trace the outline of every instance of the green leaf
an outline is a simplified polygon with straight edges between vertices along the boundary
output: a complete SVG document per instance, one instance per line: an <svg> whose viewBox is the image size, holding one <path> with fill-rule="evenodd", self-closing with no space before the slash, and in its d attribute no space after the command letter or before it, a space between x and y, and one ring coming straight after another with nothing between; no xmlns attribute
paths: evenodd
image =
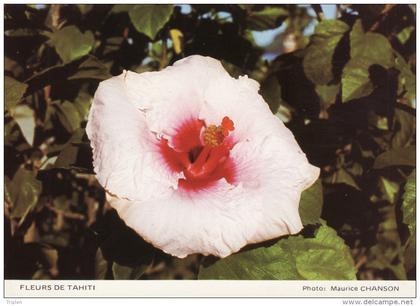
<svg viewBox="0 0 420 306"><path fill-rule="evenodd" d="M375 169L380 169L392 166L410 166L415 167L416 163L416 146L410 146L406 148L395 148L385 152L379 155L375 160L373 167Z"/></svg>
<svg viewBox="0 0 420 306"><path fill-rule="evenodd" d="M267 103L269 106L271 111L274 113L277 111L282 101L281 94L281 88L278 80L276 76L275 75L271 75L262 82L260 91L264 99Z"/></svg>
<svg viewBox="0 0 420 306"><path fill-rule="evenodd" d="M398 89L398 94L402 94L405 89L406 92L404 96L410 100L415 100L416 96L416 77L412 71L409 64L405 60L398 52L394 52L395 56L395 67L400 71Z"/></svg>
<svg viewBox="0 0 420 306"><path fill-rule="evenodd" d="M395 132L392 138L391 147L394 148L400 148L407 147L415 141L416 127L416 120L415 115L407 111L395 107L394 119L395 118L394 128L393 129Z"/></svg>
<svg viewBox="0 0 420 306"><path fill-rule="evenodd" d="M379 184L379 186L384 195L384 198L392 204L394 204L396 200L398 191L399 191L399 184L388 179L384 177L380 177Z"/></svg>
<svg viewBox="0 0 420 306"><path fill-rule="evenodd" d="M112 77L107 66L96 58L90 55L86 60L81 63L75 73L68 77L68 80L85 79L89 79L104 80Z"/></svg>
<svg viewBox="0 0 420 306"><path fill-rule="evenodd" d="M24 137L28 144L33 145L35 133L35 128L36 124L35 119L35 114L34 110L27 105L18 105L11 111L11 115L18 125Z"/></svg>
<svg viewBox="0 0 420 306"><path fill-rule="evenodd" d="M127 4L116 4L118 5L114 5L111 11L113 13L118 13L129 12L133 7L133 5Z"/></svg>
<svg viewBox="0 0 420 306"><path fill-rule="evenodd" d="M217 260L214 264L205 263L200 266L199 275L199 279L220 279L243 280L350 280L356 279L354 264L348 248L343 241L332 228L322 225L317 231L314 238L305 238L302 236L290 236L279 240L274 244L270 246L264 246L240 252L223 259Z"/></svg>
<svg viewBox="0 0 420 306"><path fill-rule="evenodd" d="M269 6L257 11L250 11L246 19L247 23L247 29L257 31L262 31L275 28L281 25L284 20L289 16L289 12L285 9L280 7L275 7Z"/></svg>
<svg viewBox="0 0 420 306"><path fill-rule="evenodd" d="M333 174L325 178L324 181L331 184L345 184L353 187L358 190L361 190L354 177L346 168L340 167L340 168L336 170Z"/></svg>
<svg viewBox="0 0 420 306"><path fill-rule="evenodd" d="M84 15L88 13L92 10L94 6L91 4L77 4L77 6L82 14Z"/></svg>
<svg viewBox="0 0 420 306"><path fill-rule="evenodd" d="M335 103L336 97L339 92L339 85L316 85L315 89L320 99L320 102L328 108L331 105Z"/></svg>
<svg viewBox="0 0 420 306"><path fill-rule="evenodd" d="M4 145L7 146L15 146L19 139L21 134L19 127L15 121L11 118L10 119L6 119L4 123Z"/></svg>
<svg viewBox="0 0 420 306"><path fill-rule="evenodd" d="M112 266L112 270L113 274L115 280L138 280L143 274L146 271L150 264L151 263L137 266L127 266L121 265L115 262L114 262Z"/></svg>
<svg viewBox="0 0 420 306"><path fill-rule="evenodd" d="M416 226L416 214L415 210L416 202L416 172L414 169L409 176L405 185L404 190L403 201L402 206L403 218L403 222L408 225L409 231L410 231L410 235L414 236L416 232L415 228Z"/></svg>
<svg viewBox="0 0 420 306"><path fill-rule="evenodd" d="M299 206L299 212L303 225L309 224L313 224L318 223L322 212L323 202L323 197L322 184L319 178L312 186L304 191L301 195Z"/></svg>
<svg viewBox="0 0 420 306"><path fill-rule="evenodd" d="M408 272L416 266L416 244L415 233L413 237L412 235L407 242L404 253L404 266L406 271Z"/></svg>
<svg viewBox="0 0 420 306"><path fill-rule="evenodd" d="M407 279L405 268L402 260L403 256L401 248L397 247L390 247L381 244L377 244L370 249L369 254L371 258L367 261L366 266L368 268L372 268L380 270L390 270L394 274L397 279L403 280Z"/></svg>
<svg viewBox="0 0 420 306"><path fill-rule="evenodd" d="M391 45L385 36L377 33L365 32L363 30L362 24L359 18L354 25L350 35L350 60L344 67L342 78L342 98L343 102L347 102L351 100L363 97L369 95L373 90L373 86L370 81L369 76L369 66L376 64L380 65L385 68L389 68L393 66L394 59Z"/></svg>
<svg viewBox="0 0 420 306"><path fill-rule="evenodd" d="M74 104L68 101L65 101L61 103L57 101L53 104L57 109L57 115L60 121L63 126L69 133L73 133L75 130L79 128L82 120L78 111Z"/></svg>
<svg viewBox="0 0 420 306"><path fill-rule="evenodd" d="M100 279L106 279L107 272L108 268L108 263L103 256L102 252L100 248L98 248L95 258L95 279L99 280Z"/></svg>
<svg viewBox="0 0 420 306"><path fill-rule="evenodd" d="M83 33L75 26L67 26L52 33L50 37L49 43L53 46L60 57L64 63L67 63L86 55L93 49L94 44L95 40L92 31L87 31Z"/></svg>
<svg viewBox="0 0 420 306"><path fill-rule="evenodd" d="M72 166L76 164L79 151L79 146L82 142L82 139L85 133L84 129L79 128L75 131L70 139L66 144L59 154L57 159L53 167L59 168L63 168L68 169L72 168Z"/></svg>
<svg viewBox="0 0 420 306"><path fill-rule="evenodd" d="M303 65L306 76L315 84L322 85L328 84L329 82L333 80L333 65L332 61L335 50L338 43L342 38L345 33L349 30L349 26L344 22L337 20L325 20L317 24L315 32L311 37L310 45L308 47L303 61Z"/></svg>
<svg viewBox="0 0 420 306"><path fill-rule="evenodd" d="M86 92L81 90L76 98L74 102L74 105L78 112L80 116L80 118L84 119L88 119L86 118L87 116L91 105L92 97L92 96Z"/></svg>
<svg viewBox="0 0 420 306"><path fill-rule="evenodd" d="M404 259L404 264L407 271L409 271L415 267L416 261L416 172L414 169L410 175L409 175L406 183L404 189L403 200L401 208L403 216L403 221L408 227L410 235L405 245Z"/></svg>
<svg viewBox="0 0 420 306"><path fill-rule="evenodd" d="M412 32L415 28L414 26L409 26L405 28L396 35L398 40L402 43L400 44L405 44L410 37Z"/></svg>
<svg viewBox="0 0 420 306"><path fill-rule="evenodd" d="M173 5L167 5L145 4L143 5L135 5L132 7L130 7L129 14L131 21L138 32L143 33L153 40L157 34L169 20L172 14L173 10Z"/></svg>
<svg viewBox="0 0 420 306"><path fill-rule="evenodd" d="M5 95L5 99L6 107L9 111L19 103L22 97L26 91L28 85L24 83L22 83L8 76L4 76Z"/></svg>
<svg viewBox="0 0 420 306"><path fill-rule="evenodd" d="M16 218L20 218L27 214L36 204L41 193L42 189L42 185L40 181L36 179L36 176L34 172L27 170L23 168L19 168L13 178L9 183L7 190L10 198L12 202L11 217Z"/></svg>

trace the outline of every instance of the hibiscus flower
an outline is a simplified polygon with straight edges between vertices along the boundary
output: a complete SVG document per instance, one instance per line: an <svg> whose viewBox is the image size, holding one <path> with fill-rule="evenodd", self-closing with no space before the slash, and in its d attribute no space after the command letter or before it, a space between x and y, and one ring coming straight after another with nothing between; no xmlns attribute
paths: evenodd
<svg viewBox="0 0 420 306"><path fill-rule="evenodd" d="M105 188L110 205L116 209L120 217L145 240L167 253L181 258L194 253L224 257L236 252L246 245L286 235L297 233L303 228L298 210L301 192L312 184L319 177L319 169L310 164L291 133L278 118L271 113L268 106L259 93L259 84L246 76L232 78L225 70L219 61L212 58L194 55L183 59L161 71L137 74L129 71L100 83L94 97L86 129L93 151L93 164L98 181Z"/></svg>

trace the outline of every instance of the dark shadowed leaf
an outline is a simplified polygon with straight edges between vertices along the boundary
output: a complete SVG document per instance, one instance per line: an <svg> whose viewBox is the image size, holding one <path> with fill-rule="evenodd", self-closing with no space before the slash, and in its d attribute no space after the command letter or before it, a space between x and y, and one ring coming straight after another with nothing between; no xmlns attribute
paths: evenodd
<svg viewBox="0 0 420 306"><path fill-rule="evenodd" d="M369 67L375 64L381 65L385 68L390 68L393 64L393 53L391 45L385 36L377 33L364 32L362 24L360 20L357 20L350 34L350 54L351 58L344 68L342 78L342 100L345 102L369 95L373 91L373 86L370 81L369 74Z"/></svg>
<svg viewBox="0 0 420 306"><path fill-rule="evenodd" d="M118 13L129 12L133 7L133 5L127 4L116 4L118 5L114 5L111 11L113 13Z"/></svg>
<svg viewBox="0 0 420 306"><path fill-rule="evenodd" d="M150 265L152 262L152 257L151 257L149 262L146 262L140 265L136 266L127 266L121 265L115 262L113 263L112 268L114 279L119 280L138 280L143 274Z"/></svg>
<svg viewBox="0 0 420 306"><path fill-rule="evenodd" d="M103 258L108 261L113 263L112 270L115 279L138 279L152 262L156 254L153 246L147 243L135 232L130 228L126 226L124 222L118 216L117 212L113 210L107 212L102 220L93 226L93 229L96 234Z"/></svg>
<svg viewBox="0 0 420 306"><path fill-rule="evenodd" d="M223 259L218 260L212 264L205 263L201 265L199 273L199 279L221 279L244 280L302 280L306 279L317 280L352 280L356 279L354 264L348 248L340 237L338 237L335 231L323 224L317 231L314 238L305 238L302 236L291 236L281 239L271 246L264 246L240 252Z"/></svg>
<svg viewBox="0 0 420 306"><path fill-rule="evenodd" d="M275 113L278 109L282 101L281 94L281 88L279 82L279 81L275 75L271 75L266 79L262 82L260 92L264 99L268 104L272 112Z"/></svg>
<svg viewBox="0 0 420 306"><path fill-rule="evenodd" d="M334 52L338 43L346 32L349 30L349 26L344 22L337 20L325 20L317 25L314 35L311 37L311 41L304 58L303 65L306 76L315 84L324 85L329 83L333 78L333 63L332 63Z"/></svg>
<svg viewBox="0 0 420 306"><path fill-rule="evenodd" d="M23 83L20 82L8 76L5 76L4 80L5 92L5 99L6 107L9 111L15 106L19 103L28 86L27 84Z"/></svg>
<svg viewBox="0 0 420 306"><path fill-rule="evenodd" d="M416 163L416 146L410 146L406 148L395 148L385 152L379 155L375 160L373 167L375 169L381 169L386 167L395 166L410 166L415 167Z"/></svg>
<svg viewBox="0 0 420 306"><path fill-rule="evenodd" d="M7 187L8 193L12 202L11 216L16 218L20 218L25 215L30 210L35 206L38 201L39 196L42 190L42 185L40 181L36 179L36 176L34 172L27 170L23 168L19 168Z"/></svg>
<svg viewBox="0 0 420 306"><path fill-rule="evenodd" d="M92 31L87 31L83 33L75 26L67 26L54 32L50 35L50 43L55 49L64 63L72 61L88 54L92 49L95 41Z"/></svg>
<svg viewBox="0 0 420 306"><path fill-rule="evenodd" d="M311 187L307 189L302 193L299 205L299 212L302 222L305 226L307 224L311 224L320 223L319 219L321 215L323 203L323 196L322 185L321 180L318 179Z"/></svg>
<svg viewBox="0 0 420 306"><path fill-rule="evenodd" d="M68 79L70 80L81 79L89 79L104 80L109 78L112 76L109 72L108 67L96 58L90 55L86 60L82 62L75 73L71 75Z"/></svg>
<svg viewBox="0 0 420 306"><path fill-rule="evenodd" d="M76 164L80 145L82 145L82 139L85 133L84 129L79 128L74 132L72 136L68 142L61 151L54 165L54 167L58 168L62 168L69 169Z"/></svg>
<svg viewBox="0 0 420 306"><path fill-rule="evenodd" d="M135 5L134 7L130 7L129 14L131 20L133 24L137 31L143 33L153 40L159 31L169 20L172 14L173 10L173 5L159 5L151 4L149 5L146 4L142 5Z"/></svg>
<svg viewBox="0 0 420 306"><path fill-rule="evenodd" d="M81 119L86 119L90 108L92 97L86 92L81 90L78 95L74 102L74 105L75 107L79 113Z"/></svg>
<svg viewBox="0 0 420 306"><path fill-rule="evenodd" d="M95 279L99 280L104 279L106 279L108 267L108 263L104 258L102 254L102 252L100 248L98 248L95 258Z"/></svg>
<svg viewBox="0 0 420 306"><path fill-rule="evenodd" d="M82 119L77 109L74 104L68 101L63 101L65 102L55 102L54 105L56 106L57 110L57 115L61 123L64 127L69 133L72 133L81 126L80 125Z"/></svg>
<svg viewBox="0 0 420 306"><path fill-rule="evenodd" d="M361 190L354 177L346 168L340 167L342 168L337 169L334 173L328 176L323 180L326 182L332 184L346 184L353 187L358 190Z"/></svg>

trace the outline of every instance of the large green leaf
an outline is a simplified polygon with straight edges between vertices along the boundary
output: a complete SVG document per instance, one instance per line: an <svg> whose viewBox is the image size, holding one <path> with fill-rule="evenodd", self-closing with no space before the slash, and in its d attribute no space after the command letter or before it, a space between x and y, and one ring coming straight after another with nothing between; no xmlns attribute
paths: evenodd
<svg viewBox="0 0 420 306"><path fill-rule="evenodd" d="M375 169L381 169L386 167L395 166L411 166L415 167L416 163L416 146L410 146L405 148L395 148L385 152L379 155L375 160L373 167Z"/></svg>
<svg viewBox="0 0 420 306"><path fill-rule="evenodd" d="M23 83L20 82L8 76L5 76L4 80L5 92L5 99L6 107L9 111L19 103L28 86L27 84Z"/></svg>
<svg viewBox="0 0 420 306"><path fill-rule="evenodd" d="M373 91L373 86L370 81L369 74L369 66L376 64L388 68L392 67L394 63L393 53L391 45L386 37L378 33L364 32L361 21L360 19L356 21L350 34L350 60L344 67L342 78L342 100L345 102L365 96L369 95Z"/></svg>
<svg viewBox="0 0 420 306"><path fill-rule="evenodd" d="M36 176L34 172L27 170L23 168L19 168L12 180L7 182L9 183L6 186L8 196L12 202L11 213L11 217L20 218L27 214L27 212L33 208L36 204L41 193L42 189L42 185L40 181L36 179Z"/></svg>
<svg viewBox="0 0 420 306"><path fill-rule="evenodd" d="M246 19L249 30L262 31L275 28L279 26L289 15L289 13L286 9L281 7L276 7L268 6L258 11L249 11Z"/></svg>
<svg viewBox="0 0 420 306"><path fill-rule="evenodd" d="M173 5L167 5L145 4L143 5L136 5L130 8L129 13L130 18L133 24L137 31L143 33L153 40L157 34L169 20L172 14L173 10Z"/></svg>
<svg viewBox="0 0 420 306"><path fill-rule="evenodd" d="M50 36L49 43L53 46L64 63L72 61L88 54L93 48L95 40L92 31L87 31L83 33L75 26L67 26L63 28L54 32Z"/></svg>
<svg viewBox="0 0 420 306"><path fill-rule="evenodd" d="M317 231L314 238L305 238L302 236L290 236L279 240L274 244L270 246L264 246L240 252L223 259L218 260L212 264L205 262L201 265L199 273L199 279L266 280L352 280L356 279L354 264L348 248L343 241L332 228L322 225Z"/></svg>
<svg viewBox="0 0 420 306"><path fill-rule="evenodd" d="M321 180L318 179L312 186L304 191L301 195L299 206L299 212L303 225L309 224L313 224L318 223L321 215L323 204L323 196L322 185Z"/></svg>
<svg viewBox="0 0 420 306"><path fill-rule="evenodd" d="M346 32L349 30L349 26L344 22L337 20L324 20L317 25L315 32L311 37L311 41L308 47L303 61L303 65L306 76L315 84L324 85L329 83L333 78L333 65L332 61L335 50L338 43Z"/></svg>
<svg viewBox="0 0 420 306"><path fill-rule="evenodd" d="M407 180L404 190L403 201L402 206L403 218L403 222L408 225L409 230L411 235L415 235L416 219L415 207L416 205L416 173L414 169L410 175Z"/></svg>

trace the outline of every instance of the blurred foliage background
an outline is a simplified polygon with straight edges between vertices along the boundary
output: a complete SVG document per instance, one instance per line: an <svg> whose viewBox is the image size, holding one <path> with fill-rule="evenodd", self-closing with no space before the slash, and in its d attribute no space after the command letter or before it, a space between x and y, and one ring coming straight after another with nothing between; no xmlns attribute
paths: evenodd
<svg viewBox="0 0 420 306"><path fill-rule="evenodd" d="M415 5L242 5L234 4L212 5L51 5L4 5L5 80L4 138L5 166L5 278L30 279L108 279L116 278L147 279L195 279L202 259L199 255L177 260L144 243L105 202L104 192L93 176L90 147L84 129L92 97L99 82L127 69L138 72L159 70L181 58L193 54L208 55L221 60L232 76L245 74L261 83L261 92L271 109L293 132L311 163L321 168L321 183L317 184L321 194L320 217L342 238L350 249L359 279L415 279L415 141L416 137L415 54Z"/></svg>

